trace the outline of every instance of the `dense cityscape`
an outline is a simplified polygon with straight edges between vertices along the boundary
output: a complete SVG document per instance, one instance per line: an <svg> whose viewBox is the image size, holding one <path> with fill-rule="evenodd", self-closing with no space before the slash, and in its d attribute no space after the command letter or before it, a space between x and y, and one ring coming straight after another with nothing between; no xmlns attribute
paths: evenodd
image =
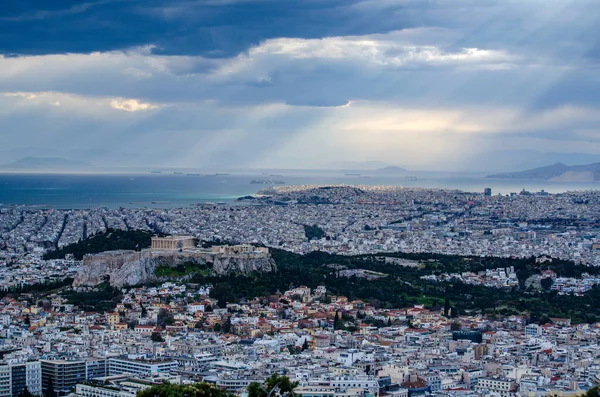
<svg viewBox="0 0 600 397"><path fill-rule="evenodd" d="M0 397L600 397L600 0L0 0Z"/></svg>
<svg viewBox="0 0 600 397"><path fill-rule="evenodd" d="M184 384L202 381L238 395L254 395L253 384L265 385L274 373L296 382L294 394L307 397L400 396L578 396L600 383L599 347L600 323L594 316L588 321L534 314L532 309L512 311L510 303L492 302L494 310L469 304L470 293L507 294L528 300L526 295L585 300L598 286L600 193L592 191L555 194L522 192L506 196L450 190L355 186L278 186L230 204L207 203L183 209L110 209L62 210L17 206L0 206L1 269L0 334L1 340L0 395L17 396L26 392L44 396L128 397L160 383ZM286 271L285 252L315 261L315 269L328 269L323 281L308 279L313 285L268 284L265 294L237 299L236 290ZM396 290L410 302L399 308L365 292L341 294L337 279L366 286L389 282L411 284L409 292ZM153 236L151 245L107 252L74 252L82 243L140 231ZM137 251L135 265L152 266L155 274L134 286L112 278L126 260ZM477 258L499 262L482 268L452 268L442 258L456 258L466 263ZM348 261L346 265L319 262L317 254ZM441 290L443 295L411 295L420 288ZM261 269L253 261L273 255L273 264ZM529 261L537 270L524 276L520 261ZM459 292L444 299L443 290ZM173 262L173 258L186 256L185 262ZM298 272L312 274L315 270L307 268Z"/></svg>

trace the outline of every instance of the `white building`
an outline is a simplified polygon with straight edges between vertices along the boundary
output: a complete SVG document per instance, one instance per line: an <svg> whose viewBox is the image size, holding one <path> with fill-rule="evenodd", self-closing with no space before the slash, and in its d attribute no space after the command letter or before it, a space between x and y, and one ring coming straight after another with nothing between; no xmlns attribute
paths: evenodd
<svg viewBox="0 0 600 397"><path fill-rule="evenodd" d="M512 381L507 379L493 378L479 378L477 386L477 390L481 392L490 392L498 394L502 397L508 397L515 392L515 385Z"/></svg>
<svg viewBox="0 0 600 397"><path fill-rule="evenodd" d="M176 361L172 360L138 360L119 358L110 358L108 361L108 370L109 376L124 374L136 374L148 376L155 376L168 373L177 368L178 365Z"/></svg>
<svg viewBox="0 0 600 397"><path fill-rule="evenodd" d="M542 335L542 328L537 324L530 324L525 327L525 333L527 336L534 337L538 337Z"/></svg>
<svg viewBox="0 0 600 397"><path fill-rule="evenodd" d="M38 361L34 361L20 364L0 364L0 396L11 396L20 394L26 388L34 395L42 395L42 380L41 363Z"/></svg>

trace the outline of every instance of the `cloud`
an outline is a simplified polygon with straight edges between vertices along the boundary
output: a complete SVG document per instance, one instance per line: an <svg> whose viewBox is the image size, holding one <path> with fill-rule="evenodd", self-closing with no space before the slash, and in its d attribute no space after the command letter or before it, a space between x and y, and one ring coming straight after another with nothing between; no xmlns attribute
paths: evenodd
<svg viewBox="0 0 600 397"><path fill-rule="evenodd" d="M153 105L149 103L143 103L135 99L125 99L127 100L119 99L114 99L110 101L111 108L129 112L133 112L157 109L158 107L157 105Z"/></svg>
<svg viewBox="0 0 600 397"><path fill-rule="evenodd" d="M114 99L64 95L56 96L50 93L9 93L0 100L0 121L5 128L3 139L7 147L22 147L24 130L37 138L20 152L35 156L48 151L71 158L84 158L96 164L244 167L322 167L332 162L353 159L364 162L373 159L420 168L459 169L467 159L483 151L522 148L532 144L559 151L561 147L574 151L600 150L600 142L597 127L600 123L598 108L565 107L531 114L512 107L493 108L480 106L437 108L408 107L388 102L354 101L339 107L292 106L280 103L245 106L226 106L218 103L202 102L183 103L157 108L150 112L124 112L111 108ZM56 107L49 104L60 97L64 106ZM31 106L35 106L35 118L30 117ZM131 99L131 107L139 106L140 102ZM574 138L575 133L582 135L580 141Z"/></svg>
<svg viewBox="0 0 600 397"><path fill-rule="evenodd" d="M5 92L1 93L2 96L19 100L19 105L22 106L28 104L38 106L61 106L66 110L75 110L84 112L90 114L105 114L108 109L130 112L134 112L158 109L161 106L154 104L141 102L136 99L114 98L87 96L75 94L49 91L50 92Z"/></svg>
<svg viewBox="0 0 600 397"><path fill-rule="evenodd" d="M383 159L394 164L398 158L426 167L495 148L600 151L597 143L600 90L597 24L600 4L591 0L561 2L478 0L292 0L288 1L136 0L75 1L49 2L37 0L29 2L9 2L0 18L0 92L0 122L3 126L3 144L13 156L51 151L70 157L94 159L96 163L153 164L157 158L170 165L310 166L334 161Z"/></svg>
<svg viewBox="0 0 600 397"><path fill-rule="evenodd" d="M212 58L232 57L269 39L286 38L317 39L329 37L362 36L414 28L444 28L454 32L456 48L483 48L534 49L541 55L554 56L582 55L597 62L599 43L594 37L600 5L594 0L552 2L533 0L510 2L499 0L327 0L290 0L285 2L269 0L238 1L178 0L67 0L56 2L35 0L3 4L0 22L0 53L27 55L104 52L151 45L153 53L169 55L199 55Z"/></svg>
<svg viewBox="0 0 600 397"><path fill-rule="evenodd" d="M375 69L379 68L394 69L440 67L456 67L474 65L499 69L518 61L518 57L502 51L473 48L462 48L456 51L449 51L434 45L415 45L409 41L417 32L409 31L399 31L373 36L353 36L312 39L284 38L268 40L220 67L215 73L228 75L240 73L258 63L263 67L270 65L279 66L282 62L314 61L353 62ZM422 30L418 33L424 36L429 34L429 30Z"/></svg>
<svg viewBox="0 0 600 397"><path fill-rule="evenodd" d="M348 34L348 26L354 26L353 34L380 32L406 27L405 21L399 20L380 27L367 23L371 17L351 8L356 0L330 0L326 2L310 0L291 0L283 2L269 0L245 1L165 0L120 0L91 2L78 0L68 0L50 3L42 0L34 0L4 7L0 28L0 33L6 36L0 43L0 53L13 54L87 53L95 51L114 51L136 46L155 45L155 53L174 55L202 55L212 57L228 57L243 51L265 39L277 37L322 37L332 35Z"/></svg>
<svg viewBox="0 0 600 397"><path fill-rule="evenodd" d="M412 100L419 100L412 91L421 89L409 86L431 81L431 70L437 70L441 73L480 71L496 72L527 67L529 59L505 51L473 48L450 49L443 40L450 34L438 29L412 29L380 35L335 37L320 39L294 39L284 38L268 40L233 58L216 60L197 56L168 56L152 54L151 47L101 53L34 56L11 58L0 58L0 91L65 91L73 94L138 98L142 101L163 103L205 100L242 104L283 102L295 105L324 106L340 106L353 99L397 99L404 94ZM401 85L404 90L382 91L382 87L389 87ZM421 91L417 96L423 96L427 92Z"/></svg>

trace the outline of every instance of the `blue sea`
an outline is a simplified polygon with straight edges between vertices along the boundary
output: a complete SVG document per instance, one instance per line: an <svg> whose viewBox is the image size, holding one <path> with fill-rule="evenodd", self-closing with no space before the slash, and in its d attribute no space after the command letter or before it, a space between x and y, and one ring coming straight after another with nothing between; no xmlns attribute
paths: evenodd
<svg viewBox="0 0 600 397"><path fill-rule="evenodd" d="M160 174L12 174L8 173L0 174L0 204L35 206L43 208L77 209L82 208L107 207L111 208L132 207L176 208L189 206L206 202L234 202L238 197L253 194L270 185L252 184L251 181L257 179L271 179L284 181L286 185L325 184L386 185L418 187L458 189L471 192L482 192L485 187L491 187L493 194L518 192L524 189L534 192L542 190L552 193L557 193L572 190L587 190L600 188L600 183L573 183L521 180L507 180L485 179L484 175L456 173L420 173L416 179L408 179L404 176L381 176L347 175L342 172L291 172L274 176L266 176L260 173L248 174L213 175L209 176L166 173Z"/></svg>

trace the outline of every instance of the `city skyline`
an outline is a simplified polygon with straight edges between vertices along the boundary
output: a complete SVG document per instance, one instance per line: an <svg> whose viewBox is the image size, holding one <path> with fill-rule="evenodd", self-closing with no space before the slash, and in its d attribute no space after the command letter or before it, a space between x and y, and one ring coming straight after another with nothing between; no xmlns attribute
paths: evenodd
<svg viewBox="0 0 600 397"><path fill-rule="evenodd" d="M0 13L0 397L600 397L600 193L600 1L589 0L3 0Z"/></svg>

